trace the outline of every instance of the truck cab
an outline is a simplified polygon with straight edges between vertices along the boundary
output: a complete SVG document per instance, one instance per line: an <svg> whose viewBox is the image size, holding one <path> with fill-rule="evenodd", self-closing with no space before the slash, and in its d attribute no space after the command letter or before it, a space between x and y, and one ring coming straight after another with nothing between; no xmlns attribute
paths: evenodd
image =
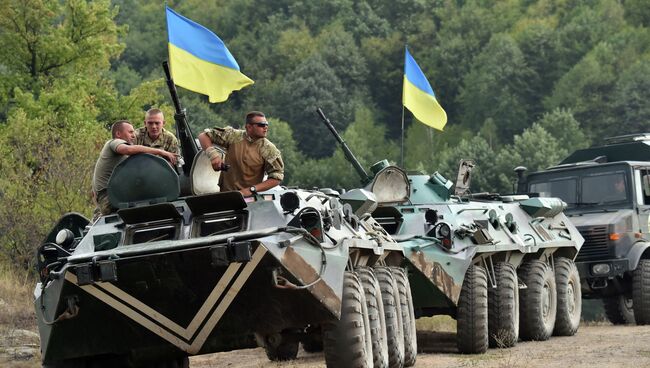
<svg viewBox="0 0 650 368"><path fill-rule="evenodd" d="M631 323L644 324L650 323L650 244L650 152L650 135L645 134L609 138L604 145L576 151L556 166L520 177L518 191L546 197L559 197L567 203L566 214L584 237L585 242L575 261L581 277L582 297L603 300L608 319L615 324Z"/></svg>

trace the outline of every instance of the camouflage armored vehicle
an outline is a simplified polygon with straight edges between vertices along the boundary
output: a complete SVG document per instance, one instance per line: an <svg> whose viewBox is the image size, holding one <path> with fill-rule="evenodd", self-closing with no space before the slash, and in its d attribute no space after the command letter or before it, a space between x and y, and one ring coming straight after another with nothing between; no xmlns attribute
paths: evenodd
<svg viewBox="0 0 650 368"><path fill-rule="evenodd" d="M607 317L614 324L635 323L650 324L650 244L648 240L650 220L650 133L609 138L604 145L575 151L558 165L542 171L531 174L524 178L522 169L518 187L519 192L538 193L541 197L550 196L559 197L568 203L567 214L585 238L585 243L576 260L582 280L582 293L585 298L602 299Z"/></svg>
<svg viewBox="0 0 650 368"><path fill-rule="evenodd" d="M334 128L319 110L322 119L342 145L346 155L350 159L366 186L383 203L371 214L404 249L404 265L408 270L416 317L445 314L457 319L457 346L461 353L481 353L492 347L512 347L520 337L525 340L546 340L552 335L574 335L578 328L581 312L580 282L574 259L583 242L582 236L563 213L566 204L555 198L531 198L521 195L501 196L494 194L463 195L462 190L468 188L472 163L467 161L461 163L456 190L461 192L453 195L451 182L438 174L408 173L383 161L373 165L371 178L355 159ZM394 183L389 188L384 184L389 180Z"/></svg>
<svg viewBox="0 0 650 368"><path fill-rule="evenodd" d="M378 206L374 194L360 189L340 196L333 192L277 188L246 199L238 192L194 194L183 185L204 181L215 172L203 161L175 97L178 136L183 146L184 163L177 172L160 157L143 154L131 156L115 168L109 183L109 199L118 212L100 217L94 224L79 214L67 214L54 227L37 252L40 281L35 290L35 307L40 335L43 365L49 367L120 367L125 366L188 367L188 356L263 345L270 360L294 359L301 341L308 351L324 350L328 367L399 367L405 364L405 346L415 354L415 323L408 279L400 266L404 261L402 249L369 214ZM170 89L175 98L173 83L169 79Z"/></svg>

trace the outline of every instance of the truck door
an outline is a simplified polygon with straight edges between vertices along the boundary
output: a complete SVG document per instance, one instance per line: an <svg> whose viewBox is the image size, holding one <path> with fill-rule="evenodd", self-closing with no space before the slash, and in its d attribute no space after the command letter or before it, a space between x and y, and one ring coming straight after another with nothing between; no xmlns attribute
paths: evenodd
<svg viewBox="0 0 650 368"><path fill-rule="evenodd" d="M643 168L634 170L635 177L634 180L635 186L634 190L635 194L635 202L638 208L637 212L639 216L639 225L640 229L634 231L639 231L644 234L650 233L650 168Z"/></svg>

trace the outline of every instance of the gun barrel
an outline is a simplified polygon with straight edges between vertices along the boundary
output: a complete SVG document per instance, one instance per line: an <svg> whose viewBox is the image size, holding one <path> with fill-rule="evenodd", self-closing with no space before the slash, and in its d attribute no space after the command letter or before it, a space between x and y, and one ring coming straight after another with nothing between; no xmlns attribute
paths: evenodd
<svg viewBox="0 0 650 368"><path fill-rule="evenodd" d="M330 131L341 146L342 149L346 158L352 165L360 177L363 184L367 184L371 179L366 172L360 163L352 152L346 143L339 134L333 125L330 121L325 115L320 107L316 109L319 116L320 116L323 122Z"/></svg>
<svg viewBox="0 0 650 368"><path fill-rule="evenodd" d="M171 95L172 101L174 105L176 114L180 114L183 112L181 107L176 88L170 73L169 65L167 61L163 62L163 67L166 77L166 82Z"/></svg>
<svg viewBox="0 0 650 368"><path fill-rule="evenodd" d="M188 123L185 111L182 109L174 81L172 79L168 63L166 61L162 63L166 77L166 81L175 110L175 114L174 116L177 136L181 149L181 153L184 159L183 172L188 178L190 175L192 162L198 152L198 148Z"/></svg>

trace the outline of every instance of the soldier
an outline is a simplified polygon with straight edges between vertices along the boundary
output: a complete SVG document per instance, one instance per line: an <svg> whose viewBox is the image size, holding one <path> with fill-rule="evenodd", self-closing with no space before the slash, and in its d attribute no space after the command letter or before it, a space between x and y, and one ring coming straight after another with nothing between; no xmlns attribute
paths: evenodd
<svg viewBox="0 0 650 368"><path fill-rule="evenodd" d="M163 112L155 107L146 112L144 122L145 126L136 130L136 139L135 144L161 149L178 155L180 154L179 146L177 138L172 133L165 130L164 127L165 122Z"/></svg>
<svg viewBox="0 0 650 368"><path fill-rule="evenodd" d="M231 127L207 129L200 134L198 138L204 151L210 157L213 169L217 171L222 169L222 154L213 144L226 148L226 163L230 165L229 170L221 175L220 184L223 191L239 190L244 196L250 196L257 192L265 191L281 183L284 177L284 166L280 151L266 137L269 125L263 113L258 111L251 111L246 116L245 130L238 130ZM266 173L267 179L263 179Z"/></svg>
<svg viewBox="0 0 650 368"><path fill-rule="evenodd" d="M135 132L133 127L128 120L121 120L114 123L111 128L112 139L106 142L96 163L93 176L93 193L97 206L95 213L95 219L99 217L99 213L105 215L113 211L108 198L107 190L108 182L113 171L116 166L130 155L141 153L147 153L163 157L174 165L176 162L176 154L160 149L139 145L132 144L135 140Z"/></svg>

